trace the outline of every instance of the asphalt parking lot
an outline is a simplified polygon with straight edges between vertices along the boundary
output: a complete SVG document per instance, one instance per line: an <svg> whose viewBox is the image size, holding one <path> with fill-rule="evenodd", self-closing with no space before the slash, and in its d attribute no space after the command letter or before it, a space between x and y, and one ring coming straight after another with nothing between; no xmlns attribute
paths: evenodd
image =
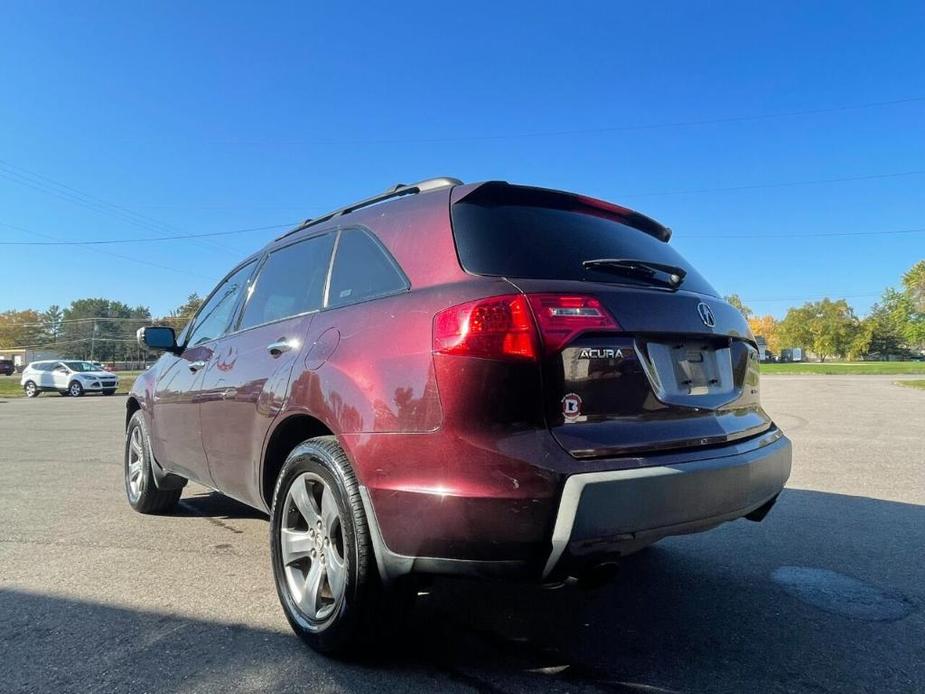
<svg viewBox="0 0 925 694"><path fill-rule="evenodd" d="M277 603L270 572L266 520L259 514L200 487L188 488L176 515L147 518L131 512L124 498L121 463L124 398L43 398L0 401L0 691L443 691L924 692L925 676L925 392L896 386L887 377L765 377L763 401L796 446L793 474L781 501L762 524L738 521L705 534L670 539L626 561L614 582L598 589L531 587L439 580L422 597L407 635L380 658L360 663L333 662L308 650L292 635Z"/></svg>

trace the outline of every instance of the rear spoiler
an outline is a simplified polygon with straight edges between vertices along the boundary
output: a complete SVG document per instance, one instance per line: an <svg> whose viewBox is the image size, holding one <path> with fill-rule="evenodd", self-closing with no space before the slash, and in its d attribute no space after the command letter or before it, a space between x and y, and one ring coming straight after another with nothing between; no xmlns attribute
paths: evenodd
<svg viewBox="0 0 925 694"><path fill-rule="evenodd" d="M511 204L551 208L578 212L613 219L650 235L666 243L671 239L672 230L651 218L631 209L609 202L586 196L545 188L515 185L502 181L489 181L465 187L461 195L453 200L454 204L466 201L471 203L490 204Z"/></svg>

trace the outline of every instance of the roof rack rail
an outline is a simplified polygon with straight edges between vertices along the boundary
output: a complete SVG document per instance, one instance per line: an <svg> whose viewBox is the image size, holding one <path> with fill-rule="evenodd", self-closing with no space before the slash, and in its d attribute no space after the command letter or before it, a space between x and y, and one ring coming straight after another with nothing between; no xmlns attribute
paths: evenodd
<svg viewBox="0 0 925 694"><path fill-rule="evenodd" d="M390 199L412 194L416 194L450 186L461 185L463 181L450 177L436 177L409 184L397 184L389 188L385 192L347 205L315 218L305 220L302 224L278 237L277 241L306 228L352 212Z"/></svg>

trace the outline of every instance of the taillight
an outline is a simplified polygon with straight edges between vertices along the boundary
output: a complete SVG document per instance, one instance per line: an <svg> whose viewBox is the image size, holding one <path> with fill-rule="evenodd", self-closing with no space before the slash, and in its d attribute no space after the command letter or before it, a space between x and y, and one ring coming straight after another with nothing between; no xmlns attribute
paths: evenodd
<svg viewBox="0 0 925 694"><path fill-rule="evenodd" d="M440 312L435 316L433 332L433 350L439 353L498 359L513 359L536 360L538 353L536 330L526 298L522 295L505 295L474 301L452 307Z"/></svg>
<svg viewBox="0 0 925 694"><path fill-rule="evenodd" d="M433 334L433 351L439 353L498 359L513 359L536 360L540 353L539 342L541 338L546 354L556 354L577 335L588 330L619 330L619 325L597 299L591 296L550 294L538 294L498 296L457 305L440 312L435 316Z"/></svg>
<svg viewBox="0 0 925 694"><path fill-rule="evenodd" d="M619 326L599 300L591 296L550 294L528 294L547 354L557 353L577 335L588 330L619 330Z"/></svg>

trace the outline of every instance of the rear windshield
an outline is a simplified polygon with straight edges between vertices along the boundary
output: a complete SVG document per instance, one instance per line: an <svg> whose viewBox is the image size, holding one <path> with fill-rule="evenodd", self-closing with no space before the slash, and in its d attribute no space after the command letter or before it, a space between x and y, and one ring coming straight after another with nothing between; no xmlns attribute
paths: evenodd
<svg viewBox="0 0 925 694"><path fill-rule="evenodd" d="M576 280L640 286L653 286L644 279L611 272L604 269L583 267L582 261L605 258L632 259L679 266L688 272L681 288L716 296L715 291L689 263L667 243L591 208L573 202L569 207L561 202L566 197L558 194L550 206L527 205L518 200L511 203L505 200L468 197L452 206L452 221L460 261L464 269L475 274L515 278Z"/></svg>

